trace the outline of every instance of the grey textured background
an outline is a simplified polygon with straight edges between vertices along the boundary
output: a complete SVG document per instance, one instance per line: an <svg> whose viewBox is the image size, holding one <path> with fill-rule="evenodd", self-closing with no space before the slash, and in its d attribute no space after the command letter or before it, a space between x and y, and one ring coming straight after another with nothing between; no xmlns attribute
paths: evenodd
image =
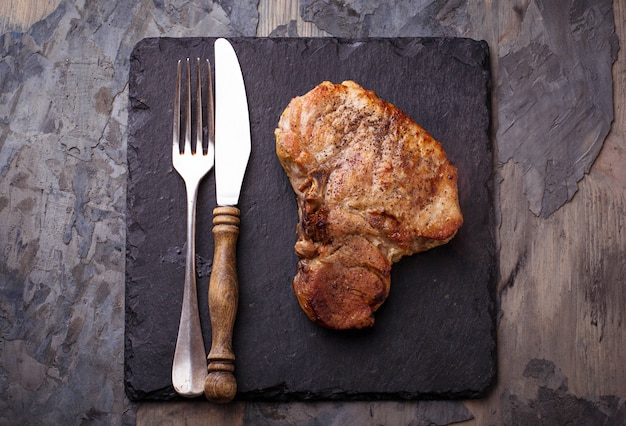
<svg viewBox="0 0 626 426"><path fill-rule="evenodd" d="M62 0L52 14L28 28L7 28L0 36L0 424L133 424L135 407L124 398L123 386L124 216L126 168L127 83L130 51L144 37L256 35L258 2L250 0L212 1L111 0L106 2ZM561 1L524 0L511 6L520 23L516 34L504 35L496 52L497 140L499 161L511 160L522 165L528 206L536 214L546 218L576 193L578 182L594 161L613 119L611 69L618 46L613 31L613 12L609 0L579 0ZM376 0L344 1L301 0L301 16L334 36L467 36L483 40L484 2L434 0L406 1L393 8ZM516 55L535 57L525 68L514 67ZM277 29L277 34L297 35L293 25ZM585 145L569 143L582 137ZM561 33L554 28L575 30Z"/></svg>

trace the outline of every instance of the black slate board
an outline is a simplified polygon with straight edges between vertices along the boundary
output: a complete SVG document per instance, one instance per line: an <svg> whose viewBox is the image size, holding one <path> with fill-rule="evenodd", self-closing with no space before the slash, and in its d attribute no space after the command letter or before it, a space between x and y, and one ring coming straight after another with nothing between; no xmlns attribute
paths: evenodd
<svg viewBox="0 0 626 426"><path fill-rule="evenodd" d="M490 76L487 44L467 39L369 39L365 40L240 38L231 40L240 60L248 94L253 148L240 202L242 224L238 248L240 299L234 339L239 398L265 400L463 398L484 396L495 376L495 294L496 266L493 207L491 196L492 162L489 101ZM303 94L324 80L339 82L351 78L405 111L439 140L459 170L459 190L465 224L450 244L403 260L393 266L391 294L377 314L374 329L354 332L333 332L311 323L300 309L290 286L298 262L293 250L297 212L295 198L275 153L273 132L282 111L292 97ZM185 224L185 185L171 166L170 150L175 64L179 58L213 58L213 38L145 39L137 45L131 56L128 154L125 379L127 394L131 400L176 399L170 377L183 288ZM210 348L210 327L206 297L212 257L211 212L215 205L214 175L210 172L199 190L197 244L200 308L206 347Z"/></svg>

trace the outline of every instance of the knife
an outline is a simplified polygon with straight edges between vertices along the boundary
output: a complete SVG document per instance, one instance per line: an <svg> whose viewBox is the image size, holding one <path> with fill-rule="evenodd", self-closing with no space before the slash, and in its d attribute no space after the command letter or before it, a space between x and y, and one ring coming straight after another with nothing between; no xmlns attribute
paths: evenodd
<svg viewBox="0 0 626 426"><path fill-rule="evenodd" d="M213 211L214 258L209 285L208 303L212 332L212 343L208 358L208 374L205 380L204 392L207 399L212 402L227 403L233 399L238 389L234 373L235 356L232 347L232 337L238 302L238 285L236 265L236 248L239 231L240 211L237 207L241 188L251 150L250 123L245 87L238 59L232 46L226 39L220 38L214 43L215 59L215 173L217 206Z"/></svg>

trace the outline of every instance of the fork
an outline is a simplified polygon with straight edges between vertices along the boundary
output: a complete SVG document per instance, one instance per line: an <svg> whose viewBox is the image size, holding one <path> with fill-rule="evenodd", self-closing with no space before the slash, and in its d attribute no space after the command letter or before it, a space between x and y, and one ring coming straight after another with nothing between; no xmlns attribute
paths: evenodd
<svg viewBox="0 0 626 426"><path fill-rule="evenodd" d="M180 149L181 89L181 60L177 64L176 86L172 140L172 164L185 183L187 202L187 229L186 262L182 309L172 369L172 382L175 390L180 396L191 397L202 395L207 371L206 353L200 325L196 282L195 251L196 209L198 188L201 180L214 165L214 138L213 99L210 63L207 59L207 118L208 140L207 152L204 154L203 145L201 62L197 57L197 82L195 112L195 151L191 147L191 128L192 120L190 62L187 57L186 66L186 94L184 140L183 150Z"/></svg>

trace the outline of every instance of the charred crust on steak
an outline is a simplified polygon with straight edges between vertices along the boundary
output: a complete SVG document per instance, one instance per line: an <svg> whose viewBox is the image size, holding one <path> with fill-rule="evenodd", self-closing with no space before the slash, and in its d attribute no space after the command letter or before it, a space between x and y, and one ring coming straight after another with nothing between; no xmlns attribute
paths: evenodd
<svg viewBox="0 0 626 426"><path fill-rule="evenodd" d="M301 224L304 233L312 242L316 243L329 244L331 239L327 231L327 217L328 213L326 209L322 208L318 208L309 212L306 206L303 210Z"/></svg>

